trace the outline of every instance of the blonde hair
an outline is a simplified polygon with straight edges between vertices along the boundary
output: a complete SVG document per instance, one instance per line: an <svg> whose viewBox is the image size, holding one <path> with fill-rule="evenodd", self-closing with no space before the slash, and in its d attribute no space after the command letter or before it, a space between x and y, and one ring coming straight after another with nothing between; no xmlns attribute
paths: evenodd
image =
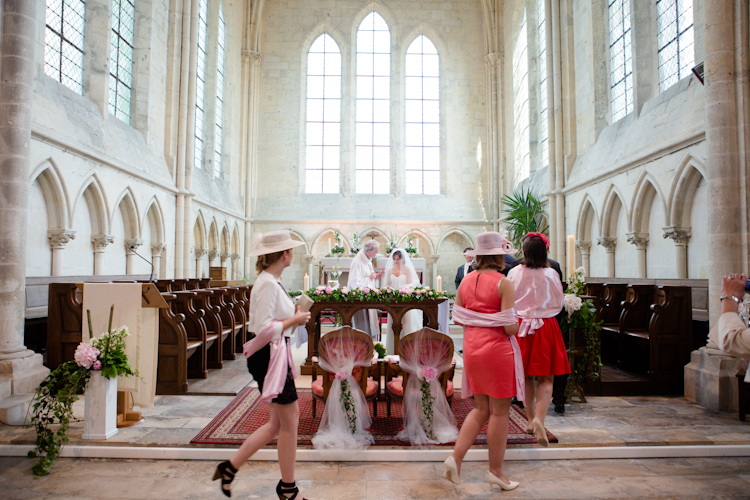
<svg viewBox="0 0 750 500"><path fill-rule="evenodd" d="M269 254L259 255L256 262L256 272L258 275L260 274L274 263L278 261L283 255L286 250Z"/></svg>
<svg viewBox="0 0 750 500"><path fill-rule="evenodd" d="M494 269L498 271L501 271L505 269L505 260L504 255L477 255L475 258L478 264L474 266L474 270L487 269Z"/></svg>

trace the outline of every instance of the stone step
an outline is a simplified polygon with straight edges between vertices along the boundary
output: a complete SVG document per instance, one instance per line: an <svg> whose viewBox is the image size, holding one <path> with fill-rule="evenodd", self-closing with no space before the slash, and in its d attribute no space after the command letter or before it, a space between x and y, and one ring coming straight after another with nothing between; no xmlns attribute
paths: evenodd
<svg viewBox="0 0 750 500"><path fill-rule="evenodd" d="M19 426L24 425L30 405L34 396L33 392L28 394L20 394L10 396L0 401L0 422L9 425Z"/></svg>

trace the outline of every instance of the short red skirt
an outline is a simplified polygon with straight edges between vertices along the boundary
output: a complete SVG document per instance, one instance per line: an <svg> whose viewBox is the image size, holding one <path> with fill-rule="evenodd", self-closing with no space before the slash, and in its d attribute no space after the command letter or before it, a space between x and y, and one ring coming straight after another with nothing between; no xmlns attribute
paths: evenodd
<svg viewBox="0 0 750 500"><path fill-rule="evenodd" d="M523 360L524 375L539 376L562 375L571 373L568 357L560 328L556 318L544 318L543 326L530 335L518 338Z"/></svg>

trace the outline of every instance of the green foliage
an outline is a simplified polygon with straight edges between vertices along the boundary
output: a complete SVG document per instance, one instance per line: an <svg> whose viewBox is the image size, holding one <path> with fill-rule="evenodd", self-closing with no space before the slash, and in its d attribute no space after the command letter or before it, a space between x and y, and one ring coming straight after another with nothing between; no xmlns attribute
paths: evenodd
<svg viewBox="0 0 750 500"><path fill-rule="evenodd" d="M90 376L90 371L84 367L78 366L75 361L69 361L62 364L52 371L36 390L32 410L30 427L35 427L37 435L36 442L36 451L29 451L29 457L37 458L32 467L33 473L37 476L49 474L51 466L55 463L64 444L68 442L67 434L72 416L72 404L79 399L78 393L83 393ZM52 426L58 426L54 431Z"/></svg>
<svg viewBox="0 0 750 500"><path fill-rule="evenodd" d="M432 396L430 389L430 382L423 378L420 385L421 397L421 405L424 418L422 421L422 426L428 439L436 440L433 430L433 420L434 414L433 410L434 396Z"/></svg>
<svg viewBox="0 0 750 500"><path fill-rule="evenodd" d="M397 303L402 302L421 302L424 300L429 300L449 297L445 292L438 292L427 287L418 286L409 289L410 293L402 293L398 290L390 288L374 289L369 288L359 289L348 289L347 287L331 289L331 293L327 295L325 286L316 288L312 288L304 292L312 299L316 302L368 302L389 304L393 302Z"/></svg>
<svg viewBox="0 0 750 500"><path fill-rule="evenodd" d="M386 355L386 349L384 345L383 347L383 343L378 342L374 344L374 350L378 353L378 357L379 359L383 359Z"/></svg>
<svg viewBox="0 0 750 500"><path fill-rule="evenodd" d="M100 352L98 359L102 364L101 371L104 377L110 379L120 376L137 376L138 372L130 367L125 350L125 338L130 335L126 327L124 326L110 333L105 332L98 339L92 339L91 345L99 350Z"/></svg>
<svg viewBox="0 0 750 500"><path fill-rule="evenodd" d="M350 426L351 433L354 435L356 432L356 416L353 399L349 385L348 380L341 380L341 401Z"/></svg>
<svg viewBox="0 0 750 500"><path fill-rule="evenodd" d="M601 360L601 343L599 337L602 321L596 322L596 310L593 303L589 298L583 301L581 308L570 316L559 321L561 330L564 335L569 335L571 329L580 329L583 333L584 337L583 356L579 362L573 367L574 371L573 375L579 382L586 378L593 381L599 378L602 365Z"/></svg>
<svg viewBox="0 0 750 500"><path fill-rule="evenodd" d="M547 233L549 228L548 219L541 202L527 189L521 188L521 191L514 191L501 199L501 202L504 206L503 213L508 230L508 237L514 244L515 248L520 250L521 246L521 238L530 232Z"/></svg>

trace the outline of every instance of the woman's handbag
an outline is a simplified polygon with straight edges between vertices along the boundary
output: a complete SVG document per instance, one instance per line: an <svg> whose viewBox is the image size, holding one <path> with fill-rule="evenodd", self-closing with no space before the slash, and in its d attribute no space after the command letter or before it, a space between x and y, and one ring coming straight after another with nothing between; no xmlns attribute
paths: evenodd
<svg viewBox="0 0 750 500"><path fill-rule="evenodd" d="M262 392L263 383L267 373L270 360L270 342L253 354L247 358L247 365L249 373L252 375L254 380L258 383L259 388Z"/></svg>

